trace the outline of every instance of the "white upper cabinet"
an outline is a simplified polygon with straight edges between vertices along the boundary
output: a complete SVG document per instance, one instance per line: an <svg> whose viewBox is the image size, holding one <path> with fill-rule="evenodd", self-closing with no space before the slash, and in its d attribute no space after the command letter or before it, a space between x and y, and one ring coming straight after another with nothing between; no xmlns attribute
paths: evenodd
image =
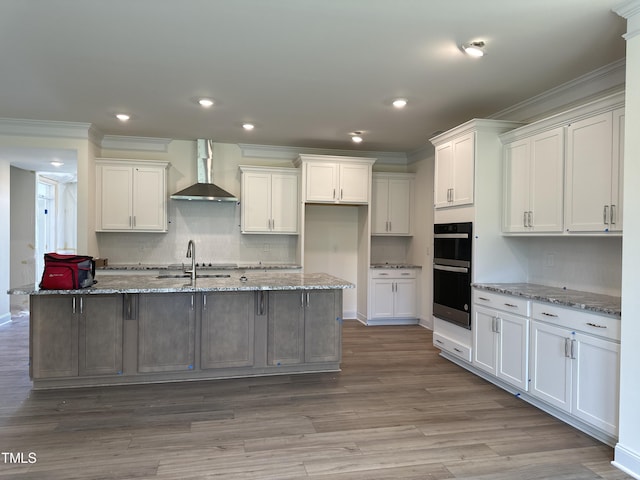
<svg viewBox="0 0 640 480"><path fill-rule="evenodd" d="M368 204L370 200L372 165L376 159L353 157L347 157L323 155L300 155L295 164L302 167L303 189L302 193L304 202L311 203L359 204Z"/></svg>
<svg viewBox="0 0 640 480"><path fill-rule="evenodd" d="M244 166L240 166L242 195L241 202L241 230L244 233L298 234L299 205L299 173L297 169L287 168L275 168Z"/></svg>
<svg viewBox="0 0 640 480"><path fill-rule="evenodd" d="M434 202L435 208L439 208L462 205L473 204L474 193L475 133L471 132L435 146L435 173Z"/></svg>
<svg viewBox="0 0 640 480"><path fill-rule="evenodd" d="M563 228L563 185L564 131L563 126L512 142L504 145L504 197L503 232L514 233L554 232L561 233Z"/></svg>
<svg viewBox="0 0 640 480"><path fill-rule="evenodd" d="M96 159L96 185L97 231L120 231L167 232L167 197L166 172L169 162L120 160L116 159Z"/></svg>
<svg viewBox="0 0 640 480"><path fill-rule="evenodd" d="M413 201L414 174L373 173L372 190L372 235L383 235L408 236L412 234Z"/></svg>
<svg viewBox="0 0 640 480"><path fill-rule="evenodd" d="M567 232L622 232L622 180L624 157L623 147L624 143L624 108L619 108L612 111L603 113L572 123L568 128L566 192Z"/></svg>

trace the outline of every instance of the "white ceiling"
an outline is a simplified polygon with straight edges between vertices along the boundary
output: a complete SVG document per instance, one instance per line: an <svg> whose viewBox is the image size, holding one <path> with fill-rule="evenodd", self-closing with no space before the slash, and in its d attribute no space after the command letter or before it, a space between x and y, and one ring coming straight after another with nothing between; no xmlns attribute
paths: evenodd
<svg viewBox="0 0 640 480"><path fill-rule="evenodd" d="M445 130L471 118L487 116L623 57L625 21L610 10L621 0L359 0L1 0L0 5L0 113L1 117L93 123L104 134L161 137L183 139L210 138L220 142L399 152L411 152L424 146L433 132ZM488 55L481 59L464 57L457 45L477 38L486 41ZM211 96L217 104L206 111L195 103L198 96ZM391 99L401 96L410 100L404 111L390 107ZM349 139L349 131L363 130L365 141L357 147ZM112 114L123 111L133 116L126 124L118 122ZM240 128L243 121L257 124L255 130L247 133Z"/></svg>

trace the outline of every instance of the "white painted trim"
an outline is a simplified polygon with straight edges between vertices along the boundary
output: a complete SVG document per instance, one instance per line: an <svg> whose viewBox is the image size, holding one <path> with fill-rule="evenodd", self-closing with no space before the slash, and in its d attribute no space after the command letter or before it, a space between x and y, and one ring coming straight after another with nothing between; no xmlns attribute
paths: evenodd
<svg viewBox="0 0 640 480"><path fill-rule="evenodd" d="M622 471L636 479L640 479L640 458L640 454L628 449L619 443L617 443L614 450L614 459L611 464Z"/></svg>
<svg viewBox="0 0 640 480"><path fill-rule="evenodd" d="M611 9L612 11L621 16L627 19L635 15L640 14L640 0L628 0Z"/></svg>
<svg viewBox="0 0 640 480"><path fill-rule="evenodd" d="M172 140L168 138L143 137L127 136L103 135L104 136L101 142L101 147L107 149L122 150L159 152L164 153L168 152L168 147Z"/></svg>
<svg viewBox="0 0 640 480"><path fill-rule="evenodd" d="M624 87L626 68L626 60L623 58L567 82L491 115L487 118L500 119L517 119L523 121L530 121L538 117L545 116L550 109L564 108L571 103L583 102L588 97L616 87Z"/></svg>
<svg viewBox="0 0 640 480"><path fill-rule="evenodd" d="M47 121L23 119L4 118L0 118L0 135L32 136L43 137L63 138L84 139L89 138L89 132L92 124L85 123L54 121Z"/></svg>
<svg viewBox="0 0 640 480"><path fill-rule="evenodd" d="M300 155L310 154L321 155L342 156L373 157L377 159L377 163L404 165L408 163L407 154L400 152L383 152L324 149L301 147L278 146L250 144L238 144L241 150L243 157L268 158L290 160L294 160Z"/></svg>
<svg viewBox="0 0 640 480"><path fill-rule="evenodd" d="M0 326L10 323L12 321L10 312L8 312L0 316Z"/></svg>

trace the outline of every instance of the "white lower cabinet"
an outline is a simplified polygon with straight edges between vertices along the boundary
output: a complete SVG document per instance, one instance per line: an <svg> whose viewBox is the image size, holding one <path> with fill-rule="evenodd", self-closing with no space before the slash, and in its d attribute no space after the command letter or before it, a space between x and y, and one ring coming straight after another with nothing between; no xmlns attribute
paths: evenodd
<svg viewBox="0 0 640 480"><path fill-rule="evenodd" d="M560 409L599 429L617 437L618 427L619 370L620 345L618 340L594 335L580 331L580 327L603 329L603 334L607 336L614 335L617 325L611 323L619 320L586 313L578 313L565 309L534 305L534 317L531 328L531 394L555 407ZM545 320L553 321L553 324L538 319L539 316L546 316ZM568 314L575 318L562 318Z"/></svg>
<svg viewBox="0 0 640 480"><path fill-rule="evenodd" d="M416 271L412 269L372 269L371 274L369 302L370 303L368 324L399 323L417 323L417 284Z"/></svg>
<svg viewBox="0 0 640 480"><path fill-rule="evenodd" d="M473 337L473 365L477 368L493 375L523 391L528 391L528 356L529 322L528 318L503 311L496 307L521 309L528 312L528 301L519 300L503 301L509 298L502 295L498 295L474 292L473 323L472 327ZM525 304L521 307L516 301ZM489 303L490 307L482 306Z"/></svg>

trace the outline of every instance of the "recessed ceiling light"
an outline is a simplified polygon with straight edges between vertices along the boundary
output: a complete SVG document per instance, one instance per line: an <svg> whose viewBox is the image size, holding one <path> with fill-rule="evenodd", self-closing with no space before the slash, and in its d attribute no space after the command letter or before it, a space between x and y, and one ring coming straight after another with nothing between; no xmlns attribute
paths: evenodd
<svg viewBox="0 0 640 480"><path fill-rule="evenodd" d="M64 163L60 161L51 161L50 164L55 167L60 167L64 165Z"/></svg>
<svg viewBox="0 0 640 480"><path fill-rule="evenodd" d="M480 40L481 41L474 41L466 43L461 46L462 51L468 55L474 57L483 57L486 53L484 50L485 42Z"/></svg>
<svg viewBox="0 0 640 480"><path fill-rule="evenodd" d="M394 107L399 109L404 108L407 104L407 100L403 98L398 98L393 101L392 104Z"/></svg>
<svg viewBox="0 0 640 480"><path fill-rule="evenodd" d="M254 129L255 127L256 126L250 123L244 123L242 126L244 130L250 131Z"/></svg>
<svg viewBox="0 0 640 480"><path fill-rule="evenodd" d="M361 136L355 135L351 137L351 138L354 143L360 143L364 140L363 139Z"/></svg>
<svg viewBox="0 0 640 480"><path fill-rule="evenodd" d="M121 121L125 122L129 120L130 119L130 115L122 113L118 114L116 114L116 118Z"/></svg>
<svg viewBox="0 0 640 480"><path fill-rule="evenodd" d="M214 105L214 101L212 99L206 98L202 98L198 100L198 102L202 107L207 108L208 108Z"/></svg>

